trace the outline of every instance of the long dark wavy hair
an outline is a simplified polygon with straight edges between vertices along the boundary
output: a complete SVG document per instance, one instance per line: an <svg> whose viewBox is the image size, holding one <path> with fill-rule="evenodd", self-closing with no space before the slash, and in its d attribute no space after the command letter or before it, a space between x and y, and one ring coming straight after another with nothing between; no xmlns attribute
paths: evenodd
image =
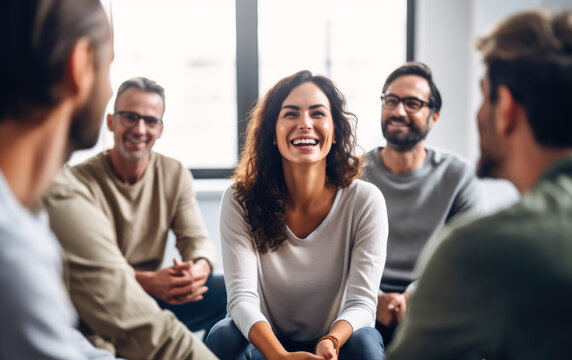
<svg viewBox="0 0 572 360"><path fill-rule="evenodd" d="M311 71L304 70L282 79L270 89L249 114L249 120L246 132L246 138L239 162L232 177L235 182L235 198L245 210L245 219L249 225L254 244L260 253L265 253L268 249L275 252L286 239L286 209L287 189L285 184L281 154L273 143L278 116L283 102L294 88L306 82L312 82L318 86L328 98L334 125L334 135L336 140L326 158L326 173L328 180L339 188L348 186L361 172L362 159L354 154L356 145L355 128L357 120L354 114L345 110L345 98L329 78L318 75L312 75Z"/></svg>

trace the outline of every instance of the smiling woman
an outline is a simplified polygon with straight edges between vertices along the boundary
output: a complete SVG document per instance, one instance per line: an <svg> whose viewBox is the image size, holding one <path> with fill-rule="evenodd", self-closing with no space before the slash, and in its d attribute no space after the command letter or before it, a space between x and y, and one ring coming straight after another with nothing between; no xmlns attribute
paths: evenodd
<svg viewBox="0 0 572 360"><path fill-rule="evenodd" d="M345 187L360 173L361 159L356 156L355 117L345 109L345 98L328 78L321 76L314 76L308 71L302 71L278 82L265 96L254 109L250 118L245 147L235 173L237 194L244 203L248 210L249 221L253 229L254 239L259 250L276 249L285 238L286 233L283 226L286 220L284 211L286 196L284 170L291 159L286 138L288 136L292 137L289 141L294 140L291 133L297 126L302 127L296 135L317 132L312 127L317 118L325 117L331 123L335 133L322 140L322 146L327 146L327 152L320 151L312 161L322 160L321 165L330 182L338 187ZM326 112L313 109L318 103L320 109L329 108ZM304 113L301 113L301 106L305 106ZM324 125L319 125L317 129L323 129ZM314 117L310 122L310 113ZM331 147L335 140L336 145Z"/></svg>
<svg viewBox="0 0 572 360"><path fill-rule="evenodd" d="M309 163L320 162L325 172L326 157L330 150L333 143L334 127L328 98L318 86L310 81L295 87L285 100L276 123L276 137L275 142L283 158L283 167L291 167L290 163Z"/></svg>
<svg viewBox="0 0 572 360"><path fill-rule="evenodd" d="M250 359L279 358L289 352L304 352L307 359L335 358L338 353L340 359L383 359L383 347L381 336L373 327L378 285L383 271L387 234L387 216L384 199L377 187L356 179L360 171L361 161L355 154L355 117L345 109L345 99L329 78L302 71L281 80L269 90L252 112L247 131L246 143L234 176L235 183L223 195L220 226L224 269L229 299L228 308L231 319L223 320L214 326L207 339L207 344L220 359Z"/></svg>

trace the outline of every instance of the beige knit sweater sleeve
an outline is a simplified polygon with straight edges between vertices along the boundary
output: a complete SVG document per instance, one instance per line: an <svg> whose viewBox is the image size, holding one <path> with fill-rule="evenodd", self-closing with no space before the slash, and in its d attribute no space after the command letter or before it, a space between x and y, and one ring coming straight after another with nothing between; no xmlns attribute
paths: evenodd
<svg viewBox="0 0 572 360"><path fill-rule="evenodd" d="M51 226L59 239L67 258L67 281L71 298L81 318L93 332L113 345L118 353L127 358L140 359L215 359L214 355L169 311L161 310L157 304L143 289L136 280L133 268L129 265L118 247L110 220L94 203L89 190L67 171L56 179L56 182L43 202L50 215Z"/></svg>

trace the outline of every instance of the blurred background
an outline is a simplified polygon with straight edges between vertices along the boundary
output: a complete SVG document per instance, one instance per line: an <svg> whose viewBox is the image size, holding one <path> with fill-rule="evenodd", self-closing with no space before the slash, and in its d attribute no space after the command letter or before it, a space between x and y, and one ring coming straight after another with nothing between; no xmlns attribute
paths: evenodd
<svg viewBox="0 0 572 360"><path fill-rule="evenodd" d="M440 119L429 135L427 145L457 152L474 163L479 155L475 115L480 103L479 80L484 71L479 56L473 47L475 37L509 14L531 8L561 9L572 8L572 0L251 0L102 0L113 21L115 58L110 72L114 91L126 79L136 76L144 76L156 81L166 89L166 108L163 134L153 149L178 160L191 169L196 179L194 186L210 235L218 246L218 214L222 192L231 183L228 179L237 161L246 114L255 100L280 79L302 69L330 77L347 98L348 109L358 117L357 135L361 153L385 144L380 128L381 106L379 97L384 80L389 73L407 60L423 61L430 66L443 99ZM518 197L515 188L503 181L483 180L489 212L508 205ZM76 153L69 161L74 164L113 146L113 137L103 124L98 145L93 149ZM113 97L107 111L112 112Z"/></svg>

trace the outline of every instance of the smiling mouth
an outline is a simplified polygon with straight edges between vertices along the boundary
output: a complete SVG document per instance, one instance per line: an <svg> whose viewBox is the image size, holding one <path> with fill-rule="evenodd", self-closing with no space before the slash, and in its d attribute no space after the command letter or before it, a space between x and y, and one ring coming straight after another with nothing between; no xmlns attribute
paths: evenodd
<svg viewBox="0 0 572 360"><path fill-rule="evenodd" d="M126 141L132 144L137 145L148 143L146 139L140 139L126 138Z"/></svg>
<svg viewBox="0 0 572 360"><path fill-rule="evenodd" d="M399 119L391 119L387 121L388 126L389 125L398 126L410 126L410 125L407 121Z"/></svg>
<svg viewBox="0 0 572 360"><path fill-rule="evenodd" d="M296 139L290 142L296 147L309 146L315 146L318 144L318 140L314 139Z"/></svg>

